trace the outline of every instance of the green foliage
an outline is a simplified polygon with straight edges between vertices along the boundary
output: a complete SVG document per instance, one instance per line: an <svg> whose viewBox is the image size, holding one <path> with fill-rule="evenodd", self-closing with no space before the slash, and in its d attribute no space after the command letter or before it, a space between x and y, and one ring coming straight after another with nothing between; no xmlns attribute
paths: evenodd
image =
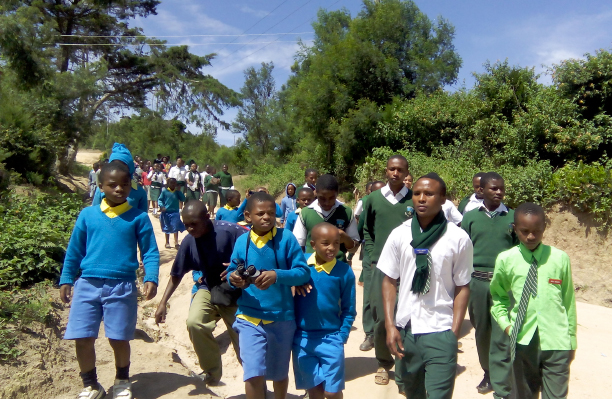
<svg viewBox="0 0 612 399"><path fill-rule="evenodd" d="M0 288L22 286L58 276L60 271L71 232L79 212L85 206L78 195L63 194L59 195L18 193L13 192L0 203L0 282Z"/></svg>
<svg viewBox="0 0 612 399"><path fill-rule="evenodd" d="M275 166L271 164L267 164L263 163L255 166L252 174L241 180L238 184L242 190L243 195L245 190L249 188L254 189L261 186L267 187L271 195L276 196L283 194L286 186L289 182L293 182L298 187L302 186L304 182L304 167L297 163L293 162L280 166Z"/></svg>

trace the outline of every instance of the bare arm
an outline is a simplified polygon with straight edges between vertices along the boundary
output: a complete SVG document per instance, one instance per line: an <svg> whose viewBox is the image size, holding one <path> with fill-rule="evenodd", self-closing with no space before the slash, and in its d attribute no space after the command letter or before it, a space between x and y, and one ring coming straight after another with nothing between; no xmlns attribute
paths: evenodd
<svg viewBox="0 0 612 399"><path fill-rule="evenodd" d="M403 358L404 356L403 352L404 350L400 334L395 325L395 307L397 292L397 280L389 277L385 276L382 283L383 307L384 305L385 325L387 336L386 343L391 353L398 358Z"/></svg>
<svg viewBox="0 0 612 399"><path fill-rule="evenodd" d="M166 308L167 302L170 298L180 283L183 277L171 276L165 291L161 300L157 308L155 315L155 319L156 323L162 322L165 317L166 313Z"/></svg>
<svg viewBox="0 0 612 399"><path fill-rule="evenodd" d="M460 333L463 320L464 320L467 308L470 292L469 284L462 286L457 286L455 290L453 306L453 314L452 331L458 338Z"/></svg>

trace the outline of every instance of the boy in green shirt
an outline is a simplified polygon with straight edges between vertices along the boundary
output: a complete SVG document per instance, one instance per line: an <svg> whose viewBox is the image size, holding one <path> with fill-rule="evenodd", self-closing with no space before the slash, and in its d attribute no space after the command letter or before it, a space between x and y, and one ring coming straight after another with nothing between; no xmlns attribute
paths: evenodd
<svg viewBox="0 0 612 399"><path fill-rule="evenodd" d="M493 317L510 338L510 349L514 359L513 364L518 398L537 398L541 388L543 399L559 399L568 397L569 369L577 347L577 318L573 283L569 255L558 249L541 243L545 228L545 214L541 207L532 203L522 203L516 210L514 216L514 230L520 241L520 245L502 253L497 257L494 275L490 287L493 303L491 311ZM513 297L520 302L513 307L507 292L512 292Z"/></svg>
<svg viewBox="0 0 612 399"><path fill-rule="evenodd" d="M468 307L471 322L475 329L476 344L480 363L484 373L483 379L477 387L477 391L482 394L494 391L494 398L508 398L512 387L512 368L508 348L509 340L507 336L496 322L492 320L490 311L492 304L490 289L490 283L493 273L497 256L502 252L509 249L518 244L518 240L512 229L512 224L514 220L514 211L509 209L502 203L505 193L505 187L503 178L495 172L490 172L482 176L480 181L483 198L483 206L468 212L464 215L461 226L468 234L473 244L473 261L474 271L470 285L471 292Z"/></svg>
<svg viewBox="0 0 612 399"><path fill-rule="evenodd" d="M232 176L228 171L228 165L224 164L222 167L222 171L213 176L220 180L219 187L220 185L220 206L223 207L227 204L227 200L226 195L229 190L234 189L234 186Z"/></svg>

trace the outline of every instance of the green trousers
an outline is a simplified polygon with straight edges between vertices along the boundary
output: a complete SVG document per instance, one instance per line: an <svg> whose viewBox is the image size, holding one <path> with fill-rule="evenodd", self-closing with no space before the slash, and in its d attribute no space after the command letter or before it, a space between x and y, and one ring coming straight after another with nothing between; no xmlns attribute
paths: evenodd
<svg viewBox="0 0 612 399"><path fill-rule="evenodd" d="M362 318L363 328L366 336L372 336L374 333L374 321L370 304L370 299L372 280L372 266L367 254L362 261L362 271L361 275L363 279L359 278L363 283L363 303Z"/></svg>
<svg viewBox="0 0 612 399"><path fill-rule="evenodd" d="M516 389L517 397L523 399L537 399L540 391L540 389L542 393L541 399L563 399L567 398L569 381L570 367L570 350L554 350L544 351L540 350L540 341L538 331L536 331L529 345L521 345L517 344L516 351L516 355L513 367L516 380Z"/></svg>
<svg viewBox="0 0 612 399"><path fill-rule="evenodd" d="M404 357L396 360L395 373L401 379L408 397L412 399L451 399L453 395L456 373L458 342L457 338L451 330L433 333L412 335L410 327L399 330L404 347Z"/></svg>
<svg viewBox="0 0 612 399"><path fill-rule="evenodd" d="M385 320L382 293L382 282L385 275L377 268L375 263L371 263L372 273L370 292L370 309L374 323L374 337L375 355L378 362L379 366L388 370L392 368L395 362L386 344L386 335Z"/></svg>
<svg viewBox="0 0 612 399"><path fill-rule="evenodd" d="M221 188L219 197L220 203L220 207L224 207L227 203L226 195L229 190L227 189L222 189Z"/></svg>
<svg viewBox="0 0 612 399"><path fill-rule="evenodd" d="M186 189L185 198L186 196L186 201L195 200L199 200L200 198L200 192L199 190L195 191L193 191L190 189Z"/></svg>
<svg viewBox="0 0 612 399"><path fill-rule="evenodd" d="M509 348L509 338L492 317L490 311L492 304L490 289L490 282L472 278L470 285L470 295L468 309L470 320L475 329L476 346L481 366L485 373L489 375L495 398L504 398L510 395L512 388L512 367Z"/></svg>
<svg viewBox="0 0 612 399"><path fill-rule="evenodd" d="M203 289L199 289L193 297L187 320L187 329L201 368L205 372L210 374L213 379L218 380L222 377L222 365L220 348L213 334L215 328L218 321L222 318L226 326L233 346L236 353L239 359L239 352L238 336L232 327L235 320L236 306L225 307L212 305L210 291Z"/></svg>

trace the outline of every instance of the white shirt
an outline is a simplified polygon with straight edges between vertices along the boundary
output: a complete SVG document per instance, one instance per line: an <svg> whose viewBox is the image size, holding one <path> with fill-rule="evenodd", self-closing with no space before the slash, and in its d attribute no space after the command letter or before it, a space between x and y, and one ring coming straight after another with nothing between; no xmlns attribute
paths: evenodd
<svg viewBox="0 0 612 399"><path fill-rule="evenodd" d="M416 268L416 256L410 244L412 237L411 227L413 222L418 223L416 217L406 221L392 231L386 242L376 267L392 279L401 278L395 324L400 328L404 328L410 320L413 334L420 334L446 331L452 328L453 314L453 303L456 286L464 286L470 282L473 269L473 248L470 238L466 232L452 223L447 223L447 230L430 249L433 262L431 274L430 290L425 294L418 295L411 291L412 282Z"/></svg>
<svg viewBox="0 0 612 399"><path fill-rule="evenodd" d="M382 196L387 199L390 203L394 205L398 203L408 194L409 190L405 186L397 193L399 194L394 195L389 186L389 184L388 184L380 189Z"/></svg>
<svg viewBox="0 0 612 399"><path fill-rule="evenodd" d="M508 212L508 208L502 203L500 203L500 205L493 211L499 212L497 213L506 212L506 213ZM482 206L478 209L482 209L485 211L487 211L486 207L484 205L480 205Z"/></svg>
<svg viewBox="0 0 612 399"><path fill-rule="evenodd" d="M363 203L362 199L360 199L357 204L355 209L354 214L356 216L360 216L363 211Z"/></svg>
<svg viewBox="0 0 612 399"><path fill-rule="evenodd" d="M457 224L461 223L463 216L457 209L451 201L447 199L445 203L442 205L442 209L444 213L447 220L452 223Z"/></svg>
<svg viewBox="0 0 612 399"><path fill-rule="evenodd" d="M156 182L161 184L164 185L166 184L166 176L164 172L156 172L152 170L148 174L147 178L152 182Z"/></svg>
<svg viewBox="0 0 612 399"><path fill-rule="evenodd" d="M186 178L188 186L191 191L197 191L198 189L198 185L200 178L200 174L197 172L193 173L193 177L194 181L193 184L190 184L188 180L189 172L188 172L186 176Z"/></svg>
<svg viewBox="0 0 612 399"><path fill-rule="evenodd" d="M178 181L185 181L187 177L185 177L188 172L187 168L184 166L182 167L174 166L169 170L168 177L169 178L174 178Z"/></svg>
<svg viewBox="0 0 612 399"><path fill-rule="evenodd" d="M295 225L293 231L293 233L298 241L299 245L303 247L306 246L306 242L308 233L302 221L301 217L298 217ZM336 200L336 202L330 210L326 211L322 210L317 199L308 207L313 209L322 216L324 220L327 220L328 218L338 206L342 205L341 201ZM350 222L345 231L349 237L355 241L360 241L360 237L358 232L356 219L353 217Z"/></svg>
<svg viewBox="0 0 612 399"><path fill-rule="evenodd" d="M464 209L463 214L464 215L469 211L474 209L478 209L483 205L484 201L483 199L478 199L474 193L470 198L468 203Z"/></svg>
<svg viewBox="0 0 612 399"><path fill-rule="evenodd" d="M201 181L204 182L206 177L207 176L210 174L205 171L204 171L200 173Z"/></svg>

